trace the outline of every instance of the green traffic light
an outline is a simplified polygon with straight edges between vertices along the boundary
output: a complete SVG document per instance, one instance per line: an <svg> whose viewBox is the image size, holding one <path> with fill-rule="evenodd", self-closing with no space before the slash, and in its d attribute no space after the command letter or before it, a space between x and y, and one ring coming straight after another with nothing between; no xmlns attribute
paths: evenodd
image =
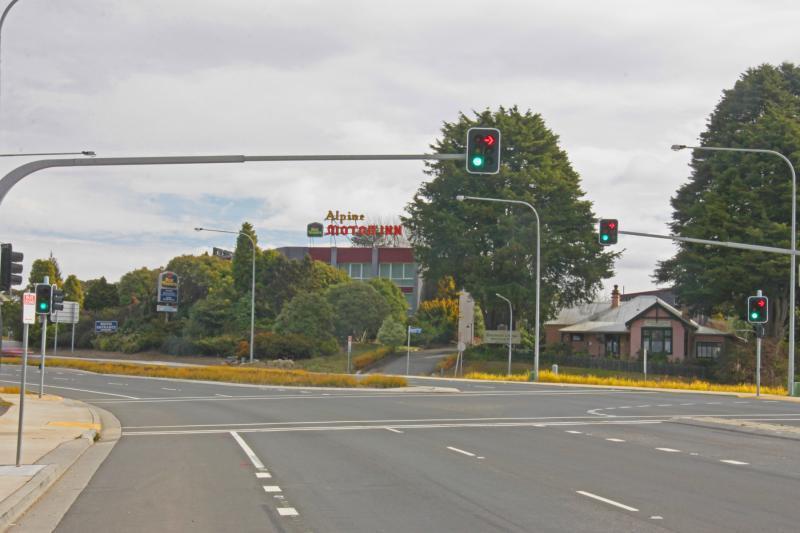
<svg viewBox="0 0 800 533"><path fill-rule="evenodd" d="M47 304L43 302L41 303L40 304L40 309L44 310L45 309L47 308Z"/></svg>
<svg viewBox="0 0 800 533"><path fill-rule="evenodd" d="M484 162L484 158L481 156L477 155L472 157L472 165L475 167L479 167L483 166Z"/></svg>
<svg viewBox="0 0 800 533"><path fill-rule="evenodd" d="M759 313L755 312L752 312L751 315L751 319L753 319L754 320L759 318Z"/></svg>
<svg viewBox="0 0 800 533"><path fill-rule="evenodd" d="M601 238L604 241L608 241L609 239L609 235L607 234L603 234L602 233Z"/></svg>

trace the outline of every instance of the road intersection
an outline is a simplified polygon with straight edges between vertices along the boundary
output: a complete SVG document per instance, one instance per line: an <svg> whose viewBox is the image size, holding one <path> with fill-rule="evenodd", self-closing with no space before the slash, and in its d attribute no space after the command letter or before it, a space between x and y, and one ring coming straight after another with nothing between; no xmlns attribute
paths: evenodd
<svg viewBox="0 0 800 533"><path fill-rule="evenodd" d="M235 526L238 531L619 531L795 531L800 515L794 497L800 485L797 435L745 430L711 420L746 420L756 424L800 426L800 404L723 395L712 395L533 384L410 379L416 385L457 388L461 392L418 392L270 387L93 374L52 368L45 381L51 392L82 400L112 412L122 423L122 438L59 524L57 532L113 529L117 531L220 531ZM4 365L0 378L3 383L18 380L18 368Z"/></svg>

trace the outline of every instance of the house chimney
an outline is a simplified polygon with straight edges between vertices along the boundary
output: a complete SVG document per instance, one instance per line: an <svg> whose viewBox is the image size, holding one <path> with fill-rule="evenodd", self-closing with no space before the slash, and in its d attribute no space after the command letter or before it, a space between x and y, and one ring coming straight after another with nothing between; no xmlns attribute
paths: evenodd
<svg viewBox="0 0 800 533"><path fill-rule="evenodd" d="M618 285L614 285L614 287L611 294L611 308L615 308L619 307L620 301L620 293L618 289Z"/></svg>

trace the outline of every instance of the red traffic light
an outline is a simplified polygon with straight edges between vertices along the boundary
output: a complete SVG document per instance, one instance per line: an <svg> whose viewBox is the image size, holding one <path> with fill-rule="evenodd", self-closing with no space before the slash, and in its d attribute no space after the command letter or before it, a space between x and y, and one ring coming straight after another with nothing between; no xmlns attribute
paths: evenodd
<svg viewBox="0 0 800 533"><path fill-rule="evenodd" d="M765 307L766 303L767 302L763 299L760 299L756 300L756 305L759 307Z"/></svg>
<svg viewBox="0 0 800 533"><path fill-rule="evenodd" d="M494 145L496 141L495 137L492 135L486 135L482 140L484 144L485 144L490 147Z"/></svg>
<svg viewBox="0 0 800 533"><path fill-rule="evenodd" d="M612 221L610 221L607 223L607 227L612 230L616 228L616 222Z"/></svg>

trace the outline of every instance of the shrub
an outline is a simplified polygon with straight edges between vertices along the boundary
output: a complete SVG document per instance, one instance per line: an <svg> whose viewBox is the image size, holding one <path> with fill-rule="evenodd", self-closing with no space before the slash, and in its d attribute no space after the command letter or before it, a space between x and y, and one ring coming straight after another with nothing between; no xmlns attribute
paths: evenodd
<svg viewBox="0 0 800 533"><path fill-rule="evenodd" d="M395 350L393 348L384 346L365 352L354 358L352 362L353 366L356 370L361 370L392 354Z"/></svg>
<svg viewBox="0 0 800 533"><path fill-rule="evenodd" d="M215 355L225 357L235 355L239 340L237 336L229 335L222 335L214 337L207 337L199 339L194 342L195 347L198 352L203 355Z"/></svg>
<svg viewBox="0 0 800 533"><path fill-rule="evenodd" d="M337 342L334 338L330 338L318 343L317 347L318 355L325 355L323 356L333 355L339 352L339 346Z"/></svg>
<svg viewBox="0 0 800 533"><path fill-rule="evenodd" d="M381 343L392 348L393 352L399 346L403 344L406 340L406 328L392 316L390 314L384 321L377 333L377 340Z"/></svg>
<svg viewBox="0 0 800 533"><path fill-rule="evenodd" d="M370 338L374 338L382 322L389 313L389 309L383 297L371 285L361 282L351 282L332 286L326 293L328 300L335 311L334 325L337 337L343 338L349 335L360 336L365 333Z"/></svg>
<svg viewBox="0 0 800 533"><path fill-rule="evenodd" d="M334 312L330 304L321 294L304 292L298 294L284 306L276 320L274 331L280 334L301 334L313 339L317 339L321 342L332 337L334 330L333 324L334 318Z"/></svg>
<svg viewBox="0 0 800 533"><path fill-rule="evenodd" d="M280 358L295 359L311 358L316 353L316 348L312 340L302 335L289 333L290 334L279 334L267 332L268 333L260 333L255 336L254 347L254 355L259 358L268 359L276 359Z"/></svg>
<svg viewBox="0 0 800 533"><path fill-rule="evenodd" d="M399 322L405 322L408 317L408 303L403 293L398 286L394 284L391 280L384 278L371 278L368 282L383 298L389 309L390 316Z"/></svg>
<svg viewBox="0 0 800 533"><path fill-rule="evenodd" d="M415 316L415 322L422 328L423 332L421 338L426 344L435 343L447 343L455 339L457 330L458 318L458 300L454 299L438 298L431 300L427 300L421 303L419 308Z"/></svg>

